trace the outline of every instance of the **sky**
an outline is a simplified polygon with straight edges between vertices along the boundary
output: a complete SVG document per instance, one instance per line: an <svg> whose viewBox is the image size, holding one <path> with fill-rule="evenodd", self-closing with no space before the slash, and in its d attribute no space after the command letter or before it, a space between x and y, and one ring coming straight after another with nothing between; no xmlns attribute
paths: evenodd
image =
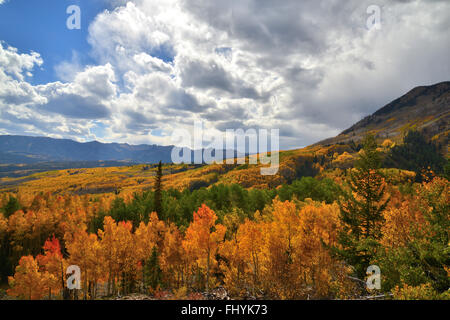
<svg viewBox="0 0 450 320"><path fill-rule="evenodd" d="M272 0L234 0L222 1L200 0L39 0L0 0L0 134L28 135L91 141L170 145L175 143L170 136L177 129L193 130L195 121L202 121L209 134L222 133L229 129L279 129L281 150L301 147L335 135L415 87L450 80L450 1L440 0L326 0ZM73 5L79 6L81 15L80 29L68 29L66 22L71 15L66 9ZM368 8L372 5L379 9L379 28L369 24L375 13Z"/></svg>

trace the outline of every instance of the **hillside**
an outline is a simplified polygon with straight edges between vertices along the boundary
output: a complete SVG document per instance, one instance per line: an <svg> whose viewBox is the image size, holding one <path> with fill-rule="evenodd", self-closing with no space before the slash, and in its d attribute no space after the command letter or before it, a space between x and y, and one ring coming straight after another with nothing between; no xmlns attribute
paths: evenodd
<svg viewBox="0 0 450 320"><path fill-rule="evenodd" d="M318 143L321 145L330 145L340 143L348 143L352 140L356 142L362 139L365 134L369 132L376 135L380 139L389 139L395 142L401 142L405 133L411 129L416 129L424 132L427 136L443 146L448 145L450 125L450 82L447 81L433 85L416 87L404 95L383 107L371 115L366 117L341 133L337 136L332 138L326 139Z"/></svg>
<svg viewBox="0 0 450 320"><path fill-rule="evenodd" d="M448 247L448 175L427 165L411 169L395 164L391 166L377 156L381 153L386 160L399 149L409 149L412 153L400 153L400 159L416 159L418 155L434 155L445 162L435 145L431 144L418 132L410 132L400 146L403 130L419 128L437 141L446 141L448 129L448 86L440 93L434 89L415 89L416 94L398 99L337 137L302 149L279 152L280 166L277 174L265 176L259 171L263 165L235 164L187 165L163 164L161 172L162 188L155 186L156 177L160 177L159 165L129 163L97 162L99 166L89 162L38 163L30 165L0 165L0 258L10 264L0 264L0 283L3 279L8 296L46 299L46 295L64 299L64 288L58 278L64 265L81 265L88 270L83 276L99 290L84 286L84 294L91 299L109 299L120 292L126 296L139 290L132 285L147 278L150 268L158 267L157 289L147 289L141 299L167 297L164 299L199 299L198 288L204 285L200 277L212 277L213 289L234 299L338 298L354 299L371 293L356 285L354 279L364 279L367 266L347 262L347 256L333 256L324 245L334 246L341 245L340 235L349 233L349 227L356 225L358 234L361 227L368 225L359 218L370 203L370 212L378 211L381 238L366 238L353 245L367 252L367 239L383 254L375 257L386 272L389 298L409 293L410 287L398 288L410 274L428 274L429 260L416 260L417 256L427 256L431 240L438 265L426 280L428 287L416 287L433 300L448 296L448 268L445 251ZM345 211L338 205L350 182L354 196L346 202L358 209L353 225L344 218ZM28 282L23 286L17 285L25 277L35 277L47 287L31 297ZM254 281L252 254L269 257L261 260L262 285ZM379 141L369 138L363 147L358 140L367 132L376 133ZM70 164L84 167L36 172L32 171ZM212 242L215 252L207 259L197 253L205 253ZM199 261L212 260L211 274L208 267L199 268ZM419 117L421 108L411 101L423 101L425 118ZM410 146L410 136L418 136L423 143ZM249 286L258 286L258 297L248 291ZM355 159L364 160L364 165L355 168ZM159 292L161 283L169 289ZM422 174L424 183L415 183ZM327 276L307 278L307 274ZM197 283L181 280L186 276ZM399 247L405 254L398 257ZM279 276L279 269L288 275ZM111 274L106 279L104 269ZM418 148L414 146L428 146L432 148ZM338 294L335 288L344 288Z"/></svg>
<svg viewBox="0 0 450 320"><path fill-rule="evenodd" d="M273 188L304 176L315 176L324 172L345 169L351 167L359 149L358 142L367 132L375 134L381 144L384 140L392 142L382 146L381 151L388 152L393 143L401 143L404 135L409 129L415 128L425 132L428 137L444 146L448 144L448 138L450 118L450 82L444 82L432 86L416 88L357 123L336 137L325 140L305 148L280 152L280 165L278 173L272 176L264 176L260 174L261 165L236 164L232 165L176 165L168 164L164 166L163 184L165 188L186 189L192 190L216 184L236 183L246 188ZM152 188L155 174L155 167L150 165L124 163L119 166L113 163L101 163L101 167L83 166L83 170L72 167L48 167L44 166L35 172L26 165L18 166L3 166L3 171L14 169L11 173L3 172L0 179L0 189L11 191L19 191L31 194L42 191L61 193L88 194L110 193L115 194L129 194L133 192ZM60 158L69 157L70 147L78 148L80 158L86 157L109 158L118 157L122 159L130 158L151 161L152 157L170 156L170 147L144 146L133 146L121 144L109 144L93 143L81 144L68 140L57 140L44 138L12 137L1 136L0 141L0 150L26 150L31 154L40 154L44 157L46 152L53 153L61 150ZM42 172L42 168L53 171ZM97 145L99 150L95 151Z"/></svg>

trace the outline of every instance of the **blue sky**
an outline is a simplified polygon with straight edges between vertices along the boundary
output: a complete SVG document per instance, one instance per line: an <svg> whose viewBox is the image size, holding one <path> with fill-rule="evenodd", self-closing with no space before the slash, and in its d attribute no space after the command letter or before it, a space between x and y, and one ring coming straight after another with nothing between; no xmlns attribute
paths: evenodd
<svg viewBox="0 0 450 320"><path fill-rule="evenodd" d="M450 19L450 2L442 0L378 0L381 28L368 28L370 0L329 1L325 0L285 0L281 1L239 0L220 1L202 0L0 0L0 134L36 135L87 141L141 143L171 145L171 133L178 129L193 130L195 121L202 120L205 128L213 133L223 133L228 129L280 129L280 148L287 149L305 146L335 135L415 87L449 80L450 70ZM71 5L78 5L81 10L81 30L68 30L66 9Z"/></svg>
<svg viewBox="0 0 450 320"><path fill-rule="evenodd" d="M78 0L7 0L0 8L0 38L12 47L19 48L21 52L37 51L44 60L44 66L36 69L30 82L34 84L46 83L58 80L54 67L64 61L72 60L72 52L76 51L82 64L92 64L96 61L89 55L90 47L87 41L88 26L98 13L111 8L107 1L97 0L82 1ZM66 12L67 7L71 5L78 5L81 10L81 29L68 30L66 26L66 21L69 16Z"/></svg>

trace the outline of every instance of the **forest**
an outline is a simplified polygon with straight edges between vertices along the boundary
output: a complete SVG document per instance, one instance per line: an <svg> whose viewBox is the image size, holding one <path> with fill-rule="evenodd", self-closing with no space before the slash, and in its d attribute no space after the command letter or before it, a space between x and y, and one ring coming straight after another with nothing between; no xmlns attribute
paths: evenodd
<svg viewBox="0 0 450 320"><path fill-rule="evenodd" d="M319 164L317 170L306 164L300 173L273 186L249 187L243 183L222 182L179 189L167 186L164 176L165 165L158 165L151 189L121 194L76 194L52 192L1 192L0 197L0 253L1 299L106 299L138 293L157 299L208 299L215 290L225 290L231 299L355 299L375 296L384 299L450 299L450 258L449 235L450 230L449 189L450 166L441 149L418 132L412 131L406 135L402 144L395 145L389 141L378 142L373 135L367 135L361 143L348 146L355 154L344 152L325 158L314 155L314 164ZM367 268L376 265L381 271L381 288L370 291L366 286ZM68 290L66 269L73 265L79 266L81 274L80 289ZM337 168L336 163L345 163Z"/></svg>

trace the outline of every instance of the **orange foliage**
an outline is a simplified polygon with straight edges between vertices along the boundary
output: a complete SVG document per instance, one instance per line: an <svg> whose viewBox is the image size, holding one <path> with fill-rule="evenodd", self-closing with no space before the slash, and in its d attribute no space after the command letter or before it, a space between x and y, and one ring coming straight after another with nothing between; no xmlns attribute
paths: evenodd
<svg viewBox="0 0 450 320"><path fill-rule="evenodd" d="M206 288L209 289L210 275L211 267L214 267L217 262L215 256L221 242L223 242L226 230L226 227L222 225L216 225L217 216L213 211L204 204L194 214L193 221L186 231L185 239L183 242L183 246L186 252L191 259L192 265L206 271Z"/></svg>
<svg viewBox="0 0 450 320"><path fill-rule="evenodd" d="M12 288L7 291L9 295L31 300L38 300L43 298L47 292L47 285L54 276L46 272L40 272L37 261L31 256L25 256L20 259L19 264L16 268L16 271L14 277L9 277L9 284Z"/></svg>
<svg viewBox="0 0 450 320"><path fill-rule="evenodd" d="M135 232L135 238L137 259L140 261L146 261L150 257L153 247L160 247L163 240L166 227L164 222L159 220L156 212L152 212L148 224L141 222L139 226Z"/></svg>
<svg viewBox="0 0 450 320"><path fill-rule="evenodd" d="M328 249L324 247L323 243L330 245L336 244L339 227L338 218L339 209L337 205L328 205L310 202L299 209L294 202L282 202L275 200L272 207L271 218L254 221L246 220L239 228L236 239L227 241L221 250L221 254L225 256L229 263L221 265L225 276L224 282L234 293L242 295L250 294L256 296L263 293L269 297L285 299L314 297L315 298L330 296L338 288L345 289L344 278L347 270L331 258Z"/></svg>

